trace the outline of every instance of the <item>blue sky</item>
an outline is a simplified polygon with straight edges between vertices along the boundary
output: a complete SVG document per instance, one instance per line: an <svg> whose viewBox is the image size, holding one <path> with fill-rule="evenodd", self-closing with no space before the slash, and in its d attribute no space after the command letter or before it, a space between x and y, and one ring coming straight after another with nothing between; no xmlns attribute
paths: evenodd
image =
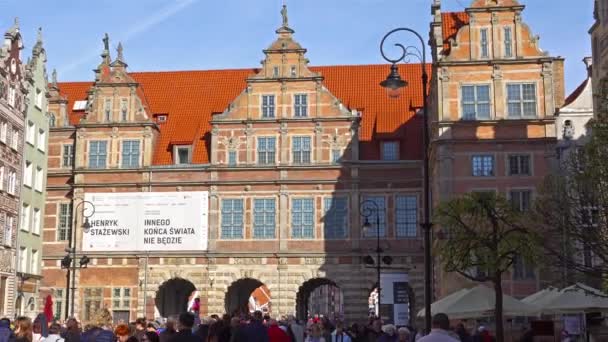
<svg viewBox="0 0 608 342"><path fill-rule="evenodd" d="M183 70L258 67L263 55L261 51L275 38L274 31L280 24L280 8L282 0L8 0L0 0L0 30L4 31L12 24L14 15L19 17L28 55L35 40L37 27L43 27L49 71L57 67L60 81L93 80L92 69L98 65L104 31L109 33L112 47L116 46L119 40L123 42L125 58L131 71ZM383 63L378 50L379 43L384 33L399 26L407 26L419 31L426 39L429 28L431 0L288 0L290 26L296 30L296 39L306 48L312 65L361 64ZM582 58L590 53L590 41L588 31L592 24L593 0L519 0L528 7L524 13L524 20L540 38L541 47L552 55L566 57L566 80L568 92L575 88L585 77ZM472 0L443 0L444 10L460 10L469 5Z"/></svg>

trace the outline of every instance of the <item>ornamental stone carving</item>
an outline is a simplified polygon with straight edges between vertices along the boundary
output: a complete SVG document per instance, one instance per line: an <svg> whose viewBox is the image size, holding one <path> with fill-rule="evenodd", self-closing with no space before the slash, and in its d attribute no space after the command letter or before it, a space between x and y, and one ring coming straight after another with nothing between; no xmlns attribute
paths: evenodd
<svg viewBox="0 0 608 342"><path fill-rule="evenodd" d="M13 271L12 266L12 259L13 259L10 251L8 250L2 250L0 254L0 271L4 272L9 273Z"/></svg>
<svg viewBox="0 0 608 342"><path fill-rule="evenodd" d="M324 257L305 257L307 258L303 258L304 264L307 265L318 265L325 264L326 262L326 258Z"/></svg>
<svg viewBox="0 0 608 342"><path fill-rule="evenodd" d="M232 263L232 264L239 265L261 265L262 263L262 259L260 258L233 258Z"/></svg>

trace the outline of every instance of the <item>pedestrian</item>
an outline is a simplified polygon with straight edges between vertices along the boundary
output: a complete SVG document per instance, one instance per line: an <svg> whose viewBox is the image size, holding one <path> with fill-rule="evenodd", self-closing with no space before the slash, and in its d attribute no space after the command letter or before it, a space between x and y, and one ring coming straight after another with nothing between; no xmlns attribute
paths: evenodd
<svg viewBox="0 0 608 342"><path fill-rule="evenodd" d="M486 327L482 325L478 327L478 331L476 335L473 338L473 342L492 342L494 341L494 337L492 337L490 333Z"/></svg>
<svg viewBox="0 0 608 342"><path fill-rule="evenodd" d="M57 323L52 323L48 330L48 336L41 341L44 342L64 342L65 340L60 336L61 326Z"/></svg>
<svg viewBox="0 0 608 342"><path fill-rule="evenodd" d="M0 342L14 342L16 337L10 327L11 323L9 319L7 318L3 318L1 319L0 320Z"/></svg>
<svg viewBox="0 0 608 342"><path fill-rule="evenodd" d="M192 333L192 329L194 324L195 319L193 314L186 312L180 314L177 323L177 328L178 332L168 341L170 342L204 342L199 336Z"/></svg>
<svg viewBox="0 0 608 342"><path fill-rule="evenodd" d="M461 342L472 342L472 338L471 336L465 327L463 323L459 323L457 326L456 331L455 331L459 338Z"/></svg>
<svg viewBox="0 0 608 342"><path fill-rule="evenodd" d="M176 327L176 321L174 317L169 317L166 323L164 331L163 331L159 334L159 338L160 342L169 342L172 336L176 335L175 325Z"/></svg>
<svg viewBox="0 0 608 342"><path fill-rule="evenodd" d="M295 342L304 342L304 327L301 325L299 323L295 316L291 315L288 320L288 333L290 330L292 337L292 341Z"/></svg>
<svg viewBox="0 0 608 342"><path fill-rule="evenodd" d="M268 330L269 342L291 342L291 340L289 336L285 331L280 328L278 323L276 320L272 319L268 322L269 328L268 326Z"/></svg>
<svg viewBox="0 0 608 342"><path fill-rule="evenodd" d="M334 332L332 333L331 338L331 342L352 342L351 338L346 332L344 328L344 323L340 321L339 320L336 324L336 328Z"/></svg>
<svg viewBox="0 0 608 342"><path fill-rule="evenodd" d="M238 342L268 342L269 338L267 328L263 324L263 316L261 311L255 311L252 319L250 323L243 329L242 339L240 335Z"/></svg>
<svg viewBox="0 0 608 342"><path fill-rule="evenodd" d="M157 333L158 327L152 322L148 322L147 325L146 332L152 332Z"/></svg>
<svg viewBox="0 0 608 342"><path fill-rule="evenodd" d="M143 336L143 342L159 342L159 338L158 334L154 331L146 331ZM195 336L194 334L193 336Z"/></svg>
<svg viewBox="0 0 608 342"><path fill-rule="evenodd" d="M34 319L33 324L33 342L40 342L45 338L43 337L48 336L48 332L46 328L46 323L45 325L46 320L45 316L42 314L40 314Z"/></svg>
<svg viewBox="0 0 608 342"><path fill-rule="evenodd" d="M146 323L146 319L144 318L137 318L135 324L135 336L139 342L142 342L143 336L145 333L147 325Z"/></svg>
<svg viewBox="0 0 608 342"><path fill-rule="evenodd" d="M432 321L432 328L431 332L427 335L423 337L418 340L420 342L458 342L458 340L450 336L449 332L450 324L449 319L447 315L442 313L438 313L433 316Z"/></svg>
<svg viewBox="0 0 608 342"><path fill-rule="evenodd" d="M65 332L63 336L65 340L65 342L81 342L81 332L80 327L78 321L74 318L69 318L66 323L66 328Z"/></svg>
<svg viewBox="0 0 608 342"><path fill-rule="evenodd" d="M317 323L311 325L310 330L310 334L305 340L305 342L329 342L331 341L326 341L322 336L322 330L321 326Z"/></svg>
<svg viewBox="0 0 608 342"><path fill-rule="evenodd" d="M379 318L375 318L371 323L371 327L367 332L367 341L365 342L378 342L380 337L382 334L382 322Z"/></svg>
<svg viewBox="0 0 608 342"><path fill-rule="evenodd" d="M382 335L379 337L378 342L396 342L398 337L397 334L396 328L395 326L391 324L387 324L387 325L382 326Z"/></svg>
<svg viewBox="0 0 608 342"><path fill-rule="evenodd" d="M131 335L131 331L128 325L126 324L119 324L114 331L114 333L117 338L118 342L137 342L137 338L136 337Z"/></svg>
<svg viewBox="0 0 608 342"><path fill-rule="evenodd" d="M400 342L410 342L411 340L411 334L410 330L406 327L400 327L397 332L398 333L398 337L397 341Z"/></svg>
<svg viewBox="0 0 608 342"><path fill-rule="evenodd" d="M107 329L109 323L106 318L99 315L92 324L88 325L88 329L83 333L81 338L82 342L115 342L116 338L112 331Z"/></svg>
<svg viewBox="0 0 608 342"><path fill-rule="evenodd" d="M201 324L197 327L195 332L193 333L199 337L201 341L207 342L207 341L210 325L212 322L211 318L206 317L202 320Z"/></svg>
<svg viewBox="0 0 608 342"><path fill-rule="evenodd" d="M15 323L15 330L16 342L33 342L33 324L31 319L27 317L18 317Z"/></svg>

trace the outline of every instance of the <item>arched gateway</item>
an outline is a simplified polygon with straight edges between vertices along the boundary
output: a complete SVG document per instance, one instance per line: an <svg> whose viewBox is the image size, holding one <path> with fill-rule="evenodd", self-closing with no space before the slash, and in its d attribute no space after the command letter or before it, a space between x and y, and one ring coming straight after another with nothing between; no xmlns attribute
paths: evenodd
<svg viewBox="0 0 608 342"><path fill-rule="evenodd" d="M225 295L225 309L227 313L244 312L248 312L254 310L259 310L269 314L271 310L271 301L270 292L264 283L256 279L248 278L243 278L232 283L228 288Z"/></svg>
<svg viewBox="0 0 608 342"><path fill-rule="evenodd" d="M329 316L339 315L343 314L343 298L341 290L334 281L326 278L315 278L304 282L298 291L296 299L296 308L297 318L304 320L310 315L315 314L321 314Z"/></svg>
<svg viewBox="0 0 608 342"><path fill-rule="evenodd" d="M197 289L190 281L180 278L173 278L163 283L159 288L156 294L155 303L159 312L162 317L168 317L173 315L177 315L183 312L187 309L189 296Z"/></svg>

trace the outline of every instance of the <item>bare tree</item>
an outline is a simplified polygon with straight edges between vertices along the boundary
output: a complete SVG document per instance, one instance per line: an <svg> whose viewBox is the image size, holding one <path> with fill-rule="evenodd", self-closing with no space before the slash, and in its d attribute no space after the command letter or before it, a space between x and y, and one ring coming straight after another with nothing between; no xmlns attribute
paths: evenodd
<svg viewBox="0 0 608 342"><path fill-rule="evenodd" d="M497 341L502 342L504 338L503 317L503 298L502 283L503 275L511 270L518 258L522 258L531 263L536 260L538 239L536 234L532 233L527 227L524 213L515 210L509 202L503 198L497 196L492 192L481 192L468 194L441 204L436 210L436 220L441 227L446 230L444 239L440 240L439 257L446 272L455 272L475 282L492 282L495 292L495 313Z"/></svg>

